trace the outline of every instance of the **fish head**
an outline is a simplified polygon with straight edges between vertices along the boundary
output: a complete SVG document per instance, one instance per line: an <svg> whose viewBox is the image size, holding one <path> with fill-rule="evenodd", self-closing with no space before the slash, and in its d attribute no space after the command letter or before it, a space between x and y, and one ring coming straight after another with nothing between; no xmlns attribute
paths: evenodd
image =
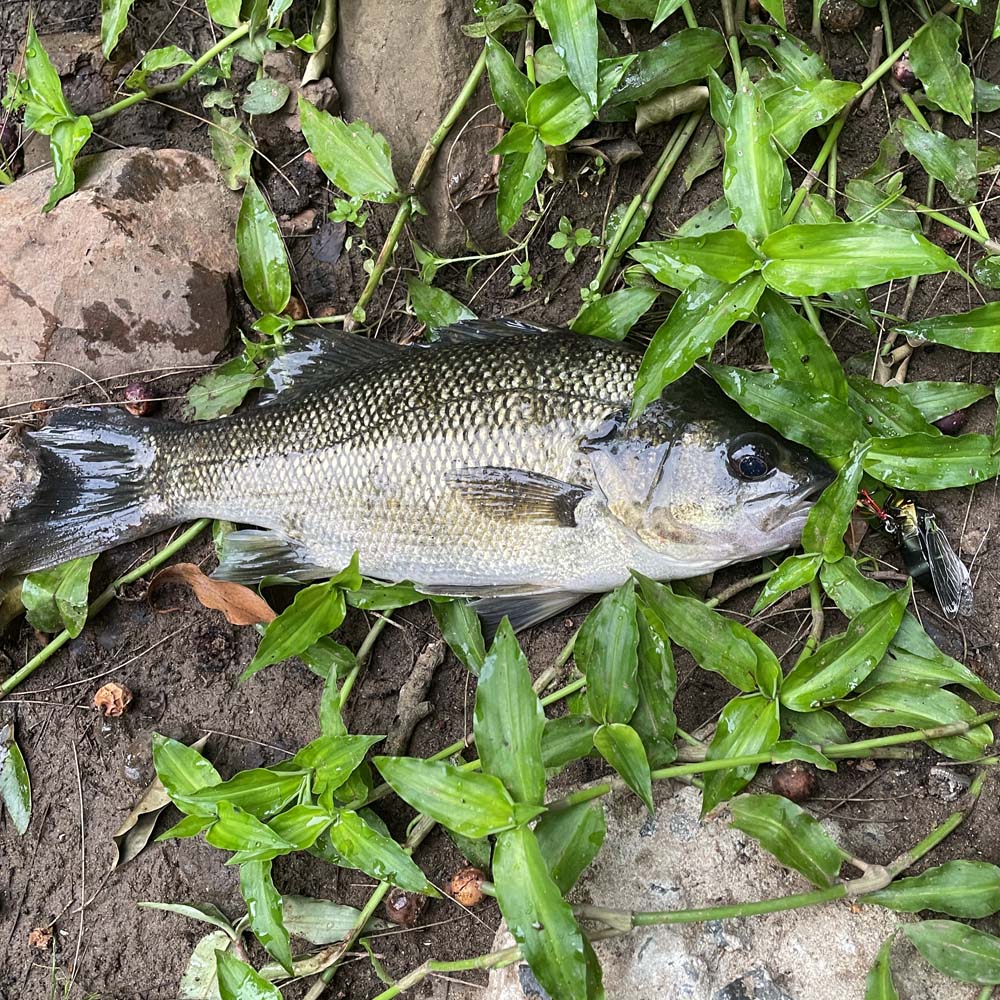
<svg viewBox="0 0 1000 1000"><path fill-rule="evenodd" d="M703 405L679 406L676 400L662 399L650 405L635 423L620 422L608 433L594 438L587 448L596 480L612 515L653 552L671 558L720 566L796 546L809 511L819 494L834 479L834 471L809 449L785 439L768 427L753 420L726 399L715 412Z"/></svg>

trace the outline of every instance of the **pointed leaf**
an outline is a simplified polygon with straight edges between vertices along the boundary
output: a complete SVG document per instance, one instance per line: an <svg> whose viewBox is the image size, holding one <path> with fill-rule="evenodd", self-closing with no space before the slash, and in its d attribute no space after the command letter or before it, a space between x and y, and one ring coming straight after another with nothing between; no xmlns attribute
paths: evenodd
<svg viewBox="0 0 1000 1000"><path fill-rule="evenodd" d="M560 892L565 895L574 885L599 852L606 834L606 824L603 804L599 800L573 805L566 809L546 813L534 828L539 848L549 871Z"/></svg>
<svg viewBox="0 0 1000 1000"><path fill-rule="evenodd" d="M334 847L348 864L381 881L385 881L409 891L437 895L436 891L407 853L390 838L378 830L357 813L351 810L342 809L337 811L329 831L329 835Z"/></svg>
<svg viewBox="0 0 1000 1000"><path fill-rule="evenodd" d="M588 302L570 325L576 333L621 342L636 323L650 308L659 296L659 290L644 288L625 288Z"/></svg>
<svg viewBox="0 0 1000 1000"><path fill-rule="evenodd" d="M651 767L660 767L672 761L677 756L673 742L676 731L676 718L674 710L674 699L677 688L677 678L668 634L662 623L643 602L637 606L636 620L638 628L638 654L637 677L639 698L635 711L629 722L641 739Z"/></svg>
<svg viewBox="0 0 1000 1000"><path fill-rule="evenodd" d="M882 386L865 377L849 376L849 402L863 418L866 427L872 435L880 437L900 436L913 433L921 433L938 436L939 430L929 424L896 386L890 385Z"/></svg>
<svg viewBox="0 0 1000 1000"><path fill-rule="evenodd" d="M255 307L262 313L280 314L287 305L291 292L291 278L285 246L276 218L254 181L250 179L245 187L237 225L237 245L240 271L245 291Z"/></svg>
<svg viewBox="0 0 1000 1000"><path fill-rule="evenodd" d="M31 788L29 775L24 758L14 738L13 726L9 723L0 728L0 800L12 822L17 833L23 836L26 832L30 822L31 812Z"/></svg>
<svg viewBox="0 0 1000 1000"><path fill-rule="evenodd" d="M80 634L87 619L89 587L92 567L98 555L94 554L67 561L51 569L33 572L26 576L22 585L21 600L26 610L28 622L41 632L54 633L65 629L73 639Z"/></svg>
<svg viewBox="0 0 1000 1000"><path fill-rule="evenodd" d="M711 69L717 69L726 58L726 44L719 32L708 28L686 28L672 34L662 43L637 54L608 100L608 106L613 107L646 101L667 89L705 78Z"/></svg>
<svg viewBox="0 0 1000 1000"><path fill-rule="evenodd" d="M958 382L916 381L902 384L896 387L921 414L925 420L932 422L970 406L979 400L991 394L990 386L973 383ZM1000 346L1000 314L998 314L998 346Z"/></svg>
<svg viewBox="0 0 1000 1000"><path fill-rule="evenodd" d="M910 46L909 56L913 71L922 84L928 98L944 110L957 115L968 125L972 124L972 104L974 89L971 73L962 58L960 51L961 29L954 19L942 13L934 15L921 31L917 32Z"/></svg>
<svg viewBox="0 0 1000 1000"><path fill-rule="evenodd" d="M282 810L299 795L308 779L308 771L302 770L253 769L240 772L225 782L208 784L194 791L177 791L170 788L158 767L158 772L170 792L172 801L182 810L192 815L211 817L217 815L220 804L225 803L237 806L260 819L266 819ZM230 849L240 850L238 846Z"/></svg>
<svg viewBox="0 0 1000 1000"><path fill-rule="evenodd" d="M105 60L109 60L117 44L121 34L127 26L129 13L134 0L102 0L101 44L102 52Z"/></svg>
<svg viewBox="0 0 1000 1000"><path fill-rule="evenodd" d="M497 216L501 232L506 234L519 219L524 205L533 195L536 185L544 172L547 160L545 148L534 127L519 124L513 128L524 128L528 141L526 148L503 153L498 179Z"/></svg>
<svg viewBox="0 0 1000 1000"><path fill-rule="evenodd" d="M281 993L274 985L265 980L248 965L229 953L219 950L216 954L216 963L220 1000L281 1000Z"/></svg>
<svg viewBox="0 0 1000 1000"><path fill-rule="evenodd" d="M282 898L274 886L271 875L271 860L249 862L240 866L240 886L243 897L247 904L250 928L271 957L275 959L289 975L293 975L289 933L283 924Z"/></svg>
<svg viewBox="0 0 1000 1000"><path fill-rule="evenodd" d="M216 968L216 951L227 949L231 939L224 931L214 931L200 939L193 950L178 988L178 1000L220 1000Z"/></svg>
<svg viewBox="0 0 1000 1000"><path fill-rule="evenodd" d="M465 320L476 319L475 314L459 301L442 289L428 285L414 276L407 276L407 286L411 303L419 321L430 329L442 328Z"/></svg>
<svg viewBox="0 0 1000 1000"><path fill-rule="evenodd" d="M284 922L289 934L302 938L312 944L320 946L344 940L357 925L361 910L325 899L294 895L282 895L282 906ZM377 926L381 926L381 921L371 921Z"/></svg>
<svg viewBox="0 0 1000 1000"><path fill-rule="evenodd" d="M290 762L296 767L313 770L315 774L314 791L319 794L326 790L335 790L341 787L364 759L368 749L382 740L383 736L371 735L344 734L340 735L325 735L311 742L297 752Z"/></svg>
<svg viewBox="0 0 1000 1000"><path fill-rule="evenodd" d="M223 850L247 852L252 851L259 855L261 860L294 850L294 846L249 812L226 801L220 801L218 805L218 819L206 833L205 838L208 843Z"/></svg>
<svg viewBox="0 0 1000 1000"><path fill-rule="evenodd" d="M701 274L725 282L734 282L762 264L761 258L749 244L746 235L735 229L727 229L697 237L680 237L654 243L642 243L631 255L655 274L647 260L667 261L671 267L680 269L697 268Z"/></svg>
<svg viewBox="0 0 1000 1000"><path fill-rule="evenodd" d="M1000 471L1000 457L993 453L992 438L982 434L965 434L954 437L923 434L911 434L899 437L873 439L865 460L865 471L888 485L904 490L927 491L971 485L995 477Z"/></svg>
<svg viewBox="0 0 1000 1000"><path fill-rule="evenodd" d="M586 100L593 115L598 109L598 38L597 10L593 0L537 0L536 9L546 24L556 51L565 63L569 79Z"/></svg>
<svg viewBox="0 0 1000 1000"><path fill-rule="evenodd" d="M606 761L614 768L629 787L644 802L651 815L654 811L652 795L650 766L640 737L630 726L619 723L602 725L594 735L594 746Z"/></svg>
<svg viewBox="0 0 1000 1000"><path fill-rule="evenodd" d="M932 319L903 324L893 329L897 335L940 344L971 352L1000 353L1000 303L992 302L961 314L937 316Z"/></svg>
<svg viewBox="0 0 1000 1000"><path fill-rule="evenodd" d="M512 123L525 121L525 105L534 88L527 76L518 69L511 54L502 43L487 34L486 41L487 67L491 89L495 102L504 116Z"/></svg>
<svg viewBox="0 0 1000 1000"><path fill-rule="evenodd" d="M864 461L868 446L856 445L848 461L842 466L833 482L825 489L808 514L802 537L802 544L806 552L820 554L826 562L836 562L845 555L844 536L848 528L857 502Z"/></svg>
<svg viewBox="0 0 1000 1000"><path fill-rule="evenodd" d="M963 982L982 984L1000 984L1000 939L994 936L963 923L947 920L930 920L903 926L903 933L926 960L935 968L950 978Z"/></svg>
<svg viewBox="0 0 1000 1000"><path fill-rule="evenodd" d="M625 722L631 718L637 704L637 647L638 639L634 583L631 579L620 587L603 597L584 622L574 647L574 657L579 668L587 678L587 697L591 715L599 722Z"/></svg>
<svg viewBox="0 0 1000 1000"><path fill-rule="evenodd" d="M894 125L900 132L907 151L916 158L927 173L944 184L952 198L960 204L967 204L975 199L978 186L977 145L974 139L954 140L940 132L926 129L911 120L899 118Z"/></svg>
<svg viewBox="0 0 1000 1000"><path fill-rule="evenodd" d="M766 583L752 609L753 616L767 608L783 595L808 585L815 577L823 563L823 555L818 553L787 556Z"/></svg>
<svg viewBox="0 0 1000 1000"><path fill-rule="evenodd" d="M142 908L175 913L186 918L204 922L223 930L230 939L235 937L236 933L228 919L218 907L211 903L199 904L188 904L167 902L145 901L140 901L137 905Z"/></svg>
<svg viewBox="0 0 1000 1000"><path fill-rule="evenodd" d="M485 644L478 615L467 601L459 599L449 601L432 603L432 610L444 638L451 650L462 664L473 673L478 675L486 658Z"/></svg>
<svg viewBox="0 0 1000 1000"><path fill-rule="evenodd" d="M849 81L820 79L789 85L765 98L765 108L772 121L774 143L785 157L795 153L806 134L831 119L859 93L859 85Z"/></svg>
<svg viewBox="0 0 1000 1000"><path fill-rule="evenodd" d="M864 1000L899 1000L899 996L894 984L891 969L891 949L893 941L892 935L883 942L878 953L875 963L866 977L866 990Z"/></svg>
<svg viewBox="0 0 1000 1000"><path fill-rule="evenodd" d="M52 130L50 138L50 148L56 184L50 190L47 202L43 207L43 213L53 209L59 201L71 194L76 189L76 180L74 167L76 158L93 133L92 123L88 117L81 116L59 122Z"/></svg>
<svg viewBox="0 0 1000 1000"><path fill-rule="evenodd" d="M922 910L931 910L953 916L972 919L990 916L1000 910L1000 867L984 862L953 860L928 870L918 876L896 880L883 890L861 897L864 902L874 903L899 912L918 912Z"/></svg>

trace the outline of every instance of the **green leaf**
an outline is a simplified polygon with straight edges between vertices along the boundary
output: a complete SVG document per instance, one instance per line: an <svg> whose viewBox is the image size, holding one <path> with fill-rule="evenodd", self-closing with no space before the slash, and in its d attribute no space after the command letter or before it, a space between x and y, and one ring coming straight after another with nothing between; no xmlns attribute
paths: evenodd
<svg viewBox="0 0 1000 1000"><path fill-rule="evenodd" d="M276 112L283 108L287 102L290 91L287 85L276 79L265 77L251 82L247 90L247 96L243 102L243 110L246 115L264 115Z"/></svg>
<svg viewBox="0 0 1000 1000"><path fill-rule="evenodd" d="M815 392L808 384L788 381L773 373L757 372L706 363L702 366L729 397L735 400L748 414L778 430L784 437L805 445L825 458L834 459L848 454L856 441L865 436L859 416L845 402L832 396Z"/></svg>
<svg viewBox="0 0 1000 1000"><path fill-rule="evenodd" d="M790 156L796 152L802 140L808 132L831 119L859 93L859 85L853 82L828 79L820 79L797 83L792 83L765 97L765 108L772 121L774 143L784 156Z"/></svg>
<svg viewBox="0 0 1000 1000"><path fill-rule="evenodd" d="M826 562L836 562L845 555L844 538L857 502L864 461L868 446L856 445L849 459L839 471L836 478L823 492L810 511L803 529L802 544L806 552L820 554Z"/></svg>
<svg viewBox="0 0 1000 1000"><path fill-rule="evenodd" d="M534 88L527 76L518 69L511 54L502 44L487 34L486 41L487 67L491 89L495 102L504 116L512 123L525 121L525 105Z"/></svg>
<svg viewBox="0 0 1000 1000"><path fill-rule="evenodd" d="M897 647L895 641L881 662L857 690L859 694L878 685L901 682L928 685L933 687L960 686L991 702L1000 702L1000 695L990 689L981 679L965 666L938 651L934 657L925 657ZM916 621L908 616L904 621L904 626L911 623L918 628Z"/></svg>
<svg viewBox="0 0 1000 1000"><path fill-rule="evenodd" d="M877 904L899 912L918 912L925 909L969 919L988 917L1000 910L1000 868L990 863L962 860L955 860L927 870L918 876L896 880L884 889L860 898L865 902Z"/></svg>
<svg viewBox="0 0 1000 1000"><path fill-rule="evenodd" d="M350 865L381 881L385 881L409 891L437 895L436 891L410 857L401 847L362 818L356 811L342 809L337 811L329 835L334 847Z"/></svg>
<svg viewBox="0 0 1000 1000"><path fill-rule="evenodd" d="M619 723L603 724L594 735L594 746L602 756L616 771L637 796L643 801L651 815L655 812L653 803L650 766L640 737L629 725Z"/></svg>
<svg viewBox="0 0 1000 1000"><path fill-rule="evenodd" d="M950 978L965 982L988 985L1000 983L1000 939L963 923L947 920L929 920L903 926L903 933L923 957L935 968Z"/></svg>
<svg viewBox="0 0 1000 1000"><path fill-rule="evenodd" d="M652 20L653 22L651 26L654 29L660 25L663 21L677 10L683 5L684 0L657 0L655 11Z"/></svg>
<svg viewBox="0 0 1000 1000"><path fill-rule="evenodd" d="M864 1000L899 1000L899 996L894 984L891 969L891 949L894 936L890 936L882 943L875 962L866 978L866 991Z"/></svg>
<svg viewBox="0 0 1000 1000"><path fill-rule="evenodd" d="M312 944L320 946L344 940L356 925L361 912L356 908L325 899L294 895L282 895L283 920L289 934L302 938Z"/></svg>
<svg viewBox="0 0 1000 1000"><path fill-rule="evenodd" d="M449 601L432 603L432 610L444 638L451 650L463 665L476 675L480 674L486 655L485 644L480 619L468 601L461 598Z"/></svg>
<svg viewBox="0 0 1000 1000"><path fill-rule="evenodd" d="M528 142L524 149L514 149L503 154L501 166L498 177L497 213L499 227L503 234L508 233L520 217L523 206L534 194L535 187L545 171L547 157L544 144L533 127L517 123L508 134L508 138L518 129Z"/></svg>
<svg viewBox="0 0 1000 1000"><path fill-rule="evenodd" d="M767 25L755 25L744 23L739 26L750 45L765 49L777 66L783 79L797 85L808 84L820 79L829 79L832 75L829 68L820 56L804 42L773 24Z"/></svg>
<svg viewBox="0 0 1000 1000"><path fill-rule="evenodd" d="M37 571L26 576L22 585L21 600L26 610L28 622L41 632L55 633L65 629L73 639L80 634L87 619L89 586L92 566L98 555L94 554L71 560L48 570Z"/></svg>
<svg viewBox="0 0 1000 1000"><path fill-rule="evenodd" d="M31 809L31 791L30 778L23 755L14 738L13 726L9 723L0 728L0 802L6 810L18 834L24 836L30 823Z"/></svg>
<svg viewBox="0 0 1000 1000"><path fill-rule="evenodd" d="M246 903L251 930L272 958L276 960L288 974L292 975L292 957L288 932L283 923L282 898L275 887L271 875L272 861L249 861L240 867L240 882L241 892Z"/></svg>
<svg viewBox="0 0 1000 1000"><path fill-rule="evenodd" d="M855 690L858 686L875 668L885 653L900 624L912 590L912 582L908 581L907 586L857 615L849 624L846 632L822 643L816 651L800 659L782 683L780 695L782 704L795 711L805 712L836 702Z"/></svg>
<svg viewBox="0 0 1000 1000"><path fill-rule="evenodd" d="M268 822L268 826L283 839L292 845L295 851L308 850L328 827L332 821L330 814L320 806L301 803L280 813ZM240 863L235 856L229 863Z"/></svg>
<svg viewBox="0 0 1000 1000"><path fill-rule="evenodd" d="M147 90L147 79L152 73L194 63L194 59L189 53L175 45L171 45L154 49L147 52L138 66L126 79L125 86L133 91Z"/></svg>
<svg viewBox="0 0 1000 1000"><path fill-rule="evenodd" d="M427 814L447 828L475 840L515 826L514 802L501 781L492 775L464 771L448 764L407 757L376 757L373 762L387 782L402 799L419 811Z"/></svg>
<svg viewBox="0 0 1000 1000"><path fill-rule="evenodd" d="M101 5L102 16L101 31L101 48L105 60L109 60L117 44L121 34L127 26L129 14L134 0L102 0Z"/></svg>
<svg viewBox="0 0 1000 1000"><path fill-rule="evenodd" d="M161 775L161 780L167 788L173 802L183 811L190 814L209 817L217 815L220 803L237 806L251 815L260 819L265 819L281 811L301 793L308 776L305 770L290 771L262 768L243 771L224 782L207 784L195 790L173 792Z"/></svg>
<svg viewBox="0 0 1000 1000"><path fill-rule="evenodd" d="M808 384L817 392L846 401L848 394L847 382L840 362L827 342L784 298L769 289L764 291L758 303L757 312L763 333L765 347L774 372L784 380Z"/></svg>
<svg viewBox="0 0 1000 1000"><path fill-rule="evenodd" d="M678 269L697 268L700 274L724 282L735 282L762 264L761 258L751 246L743 233L734 229L728 229L696 237L683 237L652 243L644 243L629 254L655 274L655 270L647 262L656 261L659 266L665 265Z"/></svg>
<svg viewBox="0 0 1000 1000"><path fill-rule="evenodd" d="M649 310L660 294L658 290L646 288L624 288L587 303L573 321L570 327L577 333L620 342L641 317Z"/></svg>
<svg viewBox="0 0 1000 1000"><path fill-rule="evenodd" d="M939 12L915 35L909 49L909 57L913 71L921 83L928 98L944 110L957 115L968 125L972 124L972 104L974 89L971 72L962 59L960 51L961 29L954 19Z"/></svg>
<svg viewBox="0 0 1000 1000"><path fill-rule="evenodd" d="M250 178L250 165L254 150L251 140L236 118L222 115L217 108L212 108L212 124L211 133L212 155L222 172L224 182L232 190L241 190Z"/></svg>
<svg viewBox="0 0 1000 1000"><path fill-rule="evenodd" d="M980 113L988 113L1000 109L1000 84L977 77L974 81L973 110ZM1000 11L998 11L998 25L1000 25ZM998 35L994 34L994 40Z"/></svg>
<svg viewBox="0 0 1000 1000"><path fill-rule="evenodd" d="M823 225L789 225L767 238L761 248L767 258L762 271L765 281L772 287L790 296L816 295L874 285L893 279L960 269L957 262L947 254L918 234L904 235L890 227L866 223L847 223Z"/></svg>
<svg viewBox="0 0 1000 1000"><path fill-rule="evenodd" d="M154 766L158 777L172 801L191 795L207 787L219 785L222 780L214 766L197 750L170 738L154 733L151 740Z"/></svg>
<svg viewBox="0 0 1000 1000"><path fill-rule="evenodd" d="M789 736L791 740L810 745L822 745L849 742L849 738L843 725L835 715L825 710L819 710L808 713L800 713L786 710L782 712L782 728Z"/></svg>
<svg viewBox="0 0 1000 1000"><path fill-rule="evenodd" d="M918 160L928 174L944 184L952 198L960 204L967 204L975 199L978 187L977 144L973 139L954 140L940 132L925 129L911 120L900 118L895 121L895 126L900 132L904 145L908 152Z"/></svg>
<svg viewBox="0 0 1000 1000"><path fill-rule="evenodd" d="M753 616L767 608L785 594L806 586L814 579L824 560L821 552L787 556L773 574L766 582L752 610Z"/></svg>
<svg viewBox="0 0 1000 1000"><path fill-rule="evenodd" d="M241 355L231 359L203 376L191 386L186 395L186 404L194 420L208 420L229 414L239 406L250 391L263 387L266 383L266 377L255 362Z"/></svg>
<svg viewBox="0 0 1000 1000"><path fill-rule="evenodd" d="M44 47L39 40L31 17L29 17L24 49L24 77L19 83L14 100L14 107L24 106L24 126L31 131L49 135L58 124L75 117L63 93L61 81Z"/></svg>
<svg viewBox="0 0 1000 1000"><path fill-rule="evenodd" d="M929 424L896 386L888 385L882 386L865 377L849 376L849 398L852 406L861 414L866 426L873 435L884 437L900 436L913 433L921 433L938 436L940 431Z"/></svg>
<svg viewBox="0 0 1000 1000"><path fill-rule="evenodd" d="M901 171L879 184L865 178L852 178L846 186L846 215L856 223L872 223L919 234L922 228L920 218L915 210L915 202L903 196L902 175Z"/></svg>
<svg viewBox="0 0 1000 1000"><path fill-rule="evenodd" d="M598 91L598 32L597 11L593 0L537 0L535 8L547 27L556 51L565 63L569 79L585 99L592 113L596 115L599 106Z"/></svg>
<svg viewBox="0 0 1000 1000"><path fill-rule="evenodd" d="M200 904L187 904L166 902L141 901L137 903L140 908L158 910L175 913L190 919L204 922L223 930L230 939L236 936L235 932L230 922L223 912L216 906L210 903Z"/></svg>
<svg viewBox="0 0 1000 1000"><path fill-rule="evenodd" d="M236 28L241 24L241 14L242 0L205 0L209 15L215 23L224 27Z"/></svg>
<svg viewBox="0 0 1000 1000"><path fill-rule="evenodd" d="M971 485L995 477L1000 471L1000 457L993 453L992 438L982 434L965 434L952 437L942 435L912 434L901 437L873 439L865 460L865 471L886 484L904 490L927 491Z"/></svg>
<svg viewBox="0 0 1000 1000"><path fill-rule="evenodd" d="M608 100L608 105L612 107L645 101L665 90L696 80L704 79L711 69L719 68L726 56L726 43L718 31L706 28L687 28L674 33L660 44L637 54Z"/></svg>
<svg viewBox="0 0 1000 1000"><path fill-rule="evenodd" d="M707 751L706 760L724 759L757 754L771 747L780 735L779 704L759 694L739 696L731 700L722 710L714 736ZM720 771L707 772L704 776L702 811L703 816L720 803L729 799L744 788L752 779L757 770L757 765L747 765Z"/></svg>
<svg viewBox="0 0 1000 1000"><path fill-rule="evenodd" d="M543 733L542 746L543 762L547 768L559 769L567 764L592 754L593 748L593 735L599 726L587 715L570 714L556 719L547 719Z"/></svg>
<svg viewBox="0 0 1000 1000"><path fill-rule="evenodd" d="M446 602L452 599L422 593L415 588L413 584L406 582L394 584L381 584L365 579L358 589L345 594L349 606L367 610L382 611L393 610L426 601L437 602Z"/></svg>
<svg viewBox="0 0 1000 1000"><path fill-rule="evenodd" d="M722 338L735 323L750 318L764 287L760 274L752 274L729 286L710 278L699 279L681 293L663 324L658 328L643 357L635 385L631 416L634 420L669 384L682 376Z"/></svg>
<svg viewBox="0 0 1000 1000"><path fill-rule="evenodd" d="M894 334L940 344L971 352L1000 353L1000 303L993 302L960 314L936 316L932 319L903 324L894 328Z"/></svg>
<svg viewBox="0 0 1000 1000"><path fill-rule="evenodd" d="M799 806L783 796L770 794L741 795L730 803L733 819L732 826L751 836L787 867L798 872L819 888L831 886L838 875L845 853L826 832L817 820Z"/></svg>
<svg viewBox="0 0 1000 1000"><path fill-rule="evenodd" d="M281 1000L281 994L275 986L264 979L248 965L227 952L218 949L215 953L219 992L221 1000Z"/></svg>
<svg viewBox="0 0 1000 1000"><path fill-rule="evenodd" d="M911 683L888 683L876 687L853 699L838 702L836 707L851 718L869 727L898 727L920 730L957 722L964 722L976 716L976 710L963 699L949 691ZM993 741L993 735L988 725L979 725L965 734L928 740L928 745L944 755L957 760L974 760L979 758Z"/></svg>
<svg viewBox="0 0 1000 1000"><path fill-rule="evenodd" d="M317 794L327 790L335 790L341 787L364 759L368 749L382 740L383 736L371 735L342 734L342 735L322 736L312 741L296 753L290 762L297 768L314 770L315 775L314 790Z"/></svg>
<svg viewBox="0 0 1000 1000"><path fill-rule="evenodd" d="M245 187L238 218L236 237L240 271L245 291L256 309L263 313L279 314L285 309L291 294L291 277L285 246L276 218L254 180L250 178Z"/></svg>
<svg viewBox="0 0 1000 1000"><path fill-rule="evenodd" d="M785 167L782 157L772 141L773 125L760 94L745 70L740 79L725 132L725 160L723 170L723 188L736 226L757 243L782 226L782 191Z"/></svg>
<svg viewBox="0 0 1000 1000"><path fill-rule="evenodd" d="M206 842L218 848L229 851L252 852L261 860L294 850L294 846L251 813L226 800L217 802L218 818L205 834Z"/></svg>
<svg viewBox="0 0 1000 1000"><path fill-rule="evenodd" d="M348 123L321 110L300 96L299 105L303 135L320 167L331 182L351 197L383 203L398 202L403 196L393 171L389 146L384 137L374 131L363 121Z"/></svg>
<svg viewBox="0 0 1000 1000"><path fill-rule="evenodd" d="M637 605L638 647L637 679L639 699L629 725L639 734L651 767L659 767L671 762L677 756L673 741L676 731L676 718L674 710L674 699L677 688L677 678L668 635L662 624L643 602Z"/></svg>
<svg viewBox="0 0 1000 1000"><path fill-rule="evenodd" d="M560 892L565 895L574 885L599 852L606 836L606 824L603 804L597 800L573 805L565 809L545 813L534 828L539 849L550 873Z"/></svg>
<svg viewBox="0 0 1000 1000"><path fill-rule="evenodd" d="M534 833L525 826L499 834L494 854L493 874L501 913L537 980L550 996L570 1000L587 997L587 977L582 934L570 907L550 874Z"/></svg>
<svg viewBox="0 0 1000 1000"><path fill-rule="evenodd" d="M833 772L837 770L836 764L813 746L793 740L786 740L775 743L769 750L772 765L792 761L803 761L811 764L819 769Z"/></svg>
<svg viewBox="0 0 1000 1000"><path fill-rule="evenodd" d="M43 212L49 212L65 197L72 193L76 187L76 181L74 165L77 156L92 135L93 129L90 119L86 115L59 122L53 127L50 138L50 151L54 169L55 183L49 192L48 200L43 207Z"/></svg>
<svg viewBox="0 0 1000 1000"><path fill-rule="evenodd" d="M991 394L991 387L979 384L960 382L916 381L903 383L896 387L922 415L926 421L932 422L968 407L979 400Z"/></svg>
<svg viewBox="0 0 1000 1000"><path fill-rule="evenodd" d="M306 587L298 592L292 604L267 625L261 642L253 659L240 678L244 681L260 669L297 655L311 647L319 639L337 629L346 617L346 603L342 588L355 589L361 584L356 553L350 566L328 581Z"/></svg>
<svg viewBox="0 0 1000 1000"><path fill-rule="evenodd" d="M534 688L528 663L506 617L501 623L479 675L474 712L474 730L476 745L485 772L500 778L515 801L541 805L545 794L545 772L541 750L545 714Z"/></svg>
<svg viewBox="0 0 1000 1000"><path fill-rule="evenodd" d="M581 628L574 647L574 657L578 667L587 679L587 699L592 717L599 722L628 722L638 703L637 676L637 648L638 638L634 581L630 579L614 591L604 596L590 613Z"/></svg>
<svg viewBox="0 0 1000 1000"><path fill-rule="evenodd" d="M442 289L436 288L423 282L413 275L407 277L407 286L412 306L419 322L432 330L442 328L465 320L476 319L476 315L458 300Z"/></svg>

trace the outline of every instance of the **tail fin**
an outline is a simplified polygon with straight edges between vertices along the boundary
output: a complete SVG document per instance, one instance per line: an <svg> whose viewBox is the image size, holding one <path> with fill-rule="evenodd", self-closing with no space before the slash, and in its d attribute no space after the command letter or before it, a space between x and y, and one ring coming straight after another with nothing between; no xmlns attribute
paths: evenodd
<svg viewBox="0 0 1000 1000"><path fill-rule="evenodd" d="M155 423L136 419L121 411L71 408L59 411L43 429L23 433L13 443L15 455L7 464L16 482L0 488L0 571L23 573L52 566L72 558L102 551L125 541L144 536L175 522L163 512L152 477L156 451Z"/></svg>

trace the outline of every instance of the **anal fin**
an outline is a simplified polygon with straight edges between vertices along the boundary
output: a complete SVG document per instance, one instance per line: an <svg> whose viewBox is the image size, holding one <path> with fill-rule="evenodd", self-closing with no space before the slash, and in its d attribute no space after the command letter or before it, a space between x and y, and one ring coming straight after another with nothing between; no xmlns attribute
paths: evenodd
<svg viewBox="0 0 1000 1000"><path fill-rule="evenodd" d="M319 565L312 561L304 549L275 531L254 529L232 531L224 537L219 565L210 576L217 579L249 585L273 577L275 581L304 582L336 575L338 569Z"/></svg>
<svg viewBox="0 0 1000 1000"><path fill-rule="evenodd" d="M486 638L489 642L503 618L507 617L514 631L520 631L545 620L576 604L588 595L578 592L548 591L533 594L509 595L476 598L469 603L480 617Z"/></svg>

